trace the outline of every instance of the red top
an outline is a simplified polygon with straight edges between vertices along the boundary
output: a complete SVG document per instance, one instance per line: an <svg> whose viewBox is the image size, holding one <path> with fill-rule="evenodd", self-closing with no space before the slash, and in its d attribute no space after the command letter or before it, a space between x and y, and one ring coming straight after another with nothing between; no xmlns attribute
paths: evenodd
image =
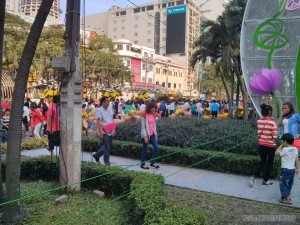
<svg viewBox="0 0 300 225"><path fill-rule="evenodd" d="M276 143L275 140L277 137L277 126L274 120L270 117L264 117L266 118L262 118L257 121L258 126L258 130L259 144L260 145L268 147L276 147Z"/></svg>
<svg viewBox="0 0 300 225"><path fill-rule="evenodd" d="M32 127L34 127L38 124L43 122L43 117L41 111L40 113L40 109L36 108L38 109L35 109L32 115L32 124L31 122Z"/></svg>
<svg viewBox="0 0 300 225"><path fill-rule="evenodd" d="M49 123L47 123L47 131L55 132L60 130L60 125L59 114L57 104L53 103L52 102L49 106L48 110L46 114L48 118L49 118L51 122Z"/></svg>

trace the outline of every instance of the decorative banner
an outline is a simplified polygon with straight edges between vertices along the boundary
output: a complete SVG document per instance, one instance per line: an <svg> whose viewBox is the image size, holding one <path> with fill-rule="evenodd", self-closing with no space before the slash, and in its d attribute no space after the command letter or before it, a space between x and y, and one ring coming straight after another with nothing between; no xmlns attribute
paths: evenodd
<svg viewBox="0 0 300 225"><path fill-rule="evenodd" d="M300 104L300 91L299 52L297 60L297 50L299 47L300 23L299 12L294 11L299 8L300 0L281 0L277 1L271 0L248 0L247 6L245 11L241 35L241 59L243 72L246 86L252 101L258 113L260 114L260 103L273 104L275 116L279 117L280 113L280 107L283 102L289 101L300 111L299 102Z"/></svg>
<svg viewBox="0 0 300 225"><path fill-rule="evenodd" d="M134 78L134 82L141 82L141 59L133 58L131 58L131 68L132 74Z"/></svg>

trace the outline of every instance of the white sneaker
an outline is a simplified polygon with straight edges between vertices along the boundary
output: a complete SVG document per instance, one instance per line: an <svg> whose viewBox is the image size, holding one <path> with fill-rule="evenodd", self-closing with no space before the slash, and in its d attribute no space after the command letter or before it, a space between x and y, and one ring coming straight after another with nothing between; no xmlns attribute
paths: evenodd
<svg viewBox="0 0 300 225"><path fill-rule="evenodd" d="M254 186L255 178L254 176L251 176L249 180L249 186L252 187Z"/></svg>
<svg viewBox="0 0 300 225"><path fill-rule="evenodd" d="M273 185L273 183L269 181L264 181L263 180L262 185L270 185L268 186Z"/></svg>

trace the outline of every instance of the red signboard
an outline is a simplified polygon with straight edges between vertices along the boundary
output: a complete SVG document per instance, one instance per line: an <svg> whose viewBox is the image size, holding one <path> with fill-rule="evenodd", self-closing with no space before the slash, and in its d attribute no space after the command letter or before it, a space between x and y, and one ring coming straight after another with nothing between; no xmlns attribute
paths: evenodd
<svg viewBox="0 0 300 225"><path fill-rule="evenodd" d="M141 82L141 59L133 58L131 58L131 68L132 74L134 78L133 82Z"/></svg>

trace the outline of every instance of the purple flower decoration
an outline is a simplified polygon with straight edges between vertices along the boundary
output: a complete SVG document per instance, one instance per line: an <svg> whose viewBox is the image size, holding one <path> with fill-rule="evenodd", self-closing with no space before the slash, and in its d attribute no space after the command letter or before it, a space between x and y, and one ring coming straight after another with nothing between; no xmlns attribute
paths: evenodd
<svg viewBox="0 0 300 225"><path fill-rule="evenodd" d="M266 95L271 94L280 87L281 81L282 80L281 75L279 71L275 69L269 69L263 68L261 72L261 75L255 74L254 75L252 78L252 80L249 86L252 92L258 95Z"/></svg>

